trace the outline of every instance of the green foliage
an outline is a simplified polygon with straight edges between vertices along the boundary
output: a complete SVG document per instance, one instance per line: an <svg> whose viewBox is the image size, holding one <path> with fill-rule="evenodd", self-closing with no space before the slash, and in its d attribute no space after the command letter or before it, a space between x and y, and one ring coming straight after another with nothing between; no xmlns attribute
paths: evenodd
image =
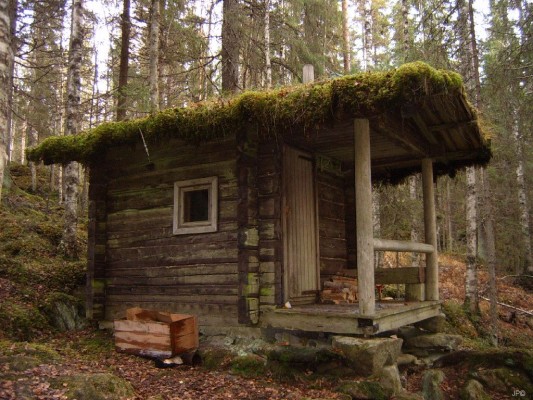
<svg viewBox="0 0 533 400"><path fill-rule="evenodd" d="M64 296L72 300L72 304L79 303L80 299L71 297L77 289L85 283L86 260L65 260L57 249L62 233L62 209L52 201L40 195L51 195L43 189L48 186L44 183L41 190L37 195L26 192L31 185L29 179L29 169L24 166L14 165L11 169L13 187L2 199L2 206L0 213L0 283L7 293L0 292L0 336L4 336L17 340L32 340L44 333L52 330L47 317L47 309L54 299ZM38 168L38 181L45 180L46 174L44 168ZM85 241L84 225L80 224L80 244Z"/></svg>
<svg viewBox="0 0 533 400"><path fill-rule="evenodd" d="M450 333L456 333L465 337L465 339L479 339L479 334L476 328L473 324L468 315L463 304L461 304L457 301L451 300L442 304L443 311L449 324Z"/></svg>
<svg viewBox="0 0 533 400"><path fill-rule="evenodd" d="M36 338L49 329L47 322L36 306L18 301L14 301L10 299L5 299L0 304L0 324L2 332L9 338L16 340L20 340L24 341L31 340Z"/></svg>
<svg viewBox="0 0 533 400"><path fill-rule="evenodd" d="M231 365L231 372L238 375L248 378L252 378L257 377L264 376L267 370L266 365L266 360L261 359L259 356L246 355L248 356L244 356L238 357L232 360Z"/></svg>
<svg viewBox="0 0 533 400"><path fill-rule="evenodd" d="M56 383L58 387L64 386L68 388L66 395L67 399L88 400L118 400L133 397L135 393L132 385L127 381L109 373L101 373L97 374L78 374L59 378Z"/></svg>

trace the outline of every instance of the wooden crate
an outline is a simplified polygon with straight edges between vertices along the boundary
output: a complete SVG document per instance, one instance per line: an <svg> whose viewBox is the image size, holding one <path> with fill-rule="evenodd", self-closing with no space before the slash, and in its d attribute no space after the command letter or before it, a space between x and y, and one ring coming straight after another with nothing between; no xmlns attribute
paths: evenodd
<svg viewBox="0 0 533 400"><path fill-rule="evenodd" d="M197 316L185 314L173 314L135 308L127 310L127 320L114 320L115 338L115 344L117 351L144 356L160 358L169 358L177 355L196 350L199 345Z"/></svg>

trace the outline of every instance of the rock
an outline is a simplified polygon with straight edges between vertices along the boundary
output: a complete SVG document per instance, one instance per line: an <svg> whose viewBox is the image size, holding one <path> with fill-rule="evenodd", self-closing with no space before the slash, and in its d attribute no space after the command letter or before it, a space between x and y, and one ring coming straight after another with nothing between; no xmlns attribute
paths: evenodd
<svg viewBox="0 0 533 400"><path fill-rule="evenodd" d="M416 327L433 333L441 333L445 331L446 325L446 319L444 314L430 318L419 322L415 324Z"/></svg>
<svg viewBox="0 0 533 400"><path fill-rule="evenodd" d="M429 369L425 372L422 379L422 388L423 396L425 400L445 400L444 394L440 387L440 385L443 381L445 377L444 373L440 370Z"/></svg>
<svg viewBox="0 0 533 400"><path fill-rule="evenodd" d="M390 365L395 364L397 358L401 352L402 339L394 338L380 338L364 339L340 336L334 336L332 345L334 350L340 351L346 358L349 365L357 373L364 376L378 375L385 365Z"/></svg>
<svg viewBox="0 0 533 400"><path fill-rule="evenodd" d="M78 374L60 378L62 385L66 387L67 391L66 395L68 399L85 400L118 400L135 396L133 386L127 381L109 373L100 373L98 374Z"/></svg>
<svg viewBox="0 0 533 400"><path fill-rule="evenodd" d="M83 307L80 303L80 300L72 296L62 293L52 293L46 300L44 309L45 313L53 326L60 331L67 331L81 329L86 326L86 322L82 315L83 311Z"/></svg>
<svg viewBox="0 0 533 400"><path fill-rule="evenodd" d="M424 397L421 395L423 394L415 393L406 392L404 390L404 392L397 394L399 395L394 396L394 400L424 400Z"/></svg>
<svg viewBox="0 0 533 400"><path fill-rule="evenodd" d="M478 380L470 379L462 390L461 393L461 400L490 400L491 398L484 390L483 386Z"/></svg>
<svg viewBox="0 0 533 400"><path fill-rule="evenodd" d="M400 377L399 371L397 365L390 365L384 367L380 375L380 379L379 381L382 387L390 396L394 396L398 394L403 390Z"/></svg>
<svg viewBox="0 0 533 400"><path fill-rule="evenodd" d="M379 383L370 381L362 381L360 382L346 382L337 388L337 391L345 394L350 395L353 400L385 400L389 398Z"/></svg>
<svg viewBox="0 0 533 400"><path fill-rule="evenodd" d="M422 350L430 352L434 351L447 352L456 350L460 344L462 344L463 340L462 336L458 335L439 333L432 334L426 334L410 338L406 340L405 348L410 350L415 349Z"/></svg>
<svg viewBox="0 0 533 400"><path fill-rule="evenodd" d="M524 390L528 393L533 393L533 384L526 374L522 371L514 369L502 367L503 368L491 369L483 369L478 371L474 374L475 378L481 382L486 387L492 390L502 393L512 393L514 389Z"/></svg>
<svg viewBox="0 0 533 400"><path fill-rule="evenodd" d="M403 354L403 353L399 355L396 362L398 366L402 366L406 365L415 364L417 361L418 360L416 356L409 354Z"/></svg>
<svg viewBox="0 0 533 400"><path fill-rule="evenodd" d="M404 326L399 328L397 332L398 336L406 341L410 339L421 335L425 333L424 332L414 326Z"/></svg>

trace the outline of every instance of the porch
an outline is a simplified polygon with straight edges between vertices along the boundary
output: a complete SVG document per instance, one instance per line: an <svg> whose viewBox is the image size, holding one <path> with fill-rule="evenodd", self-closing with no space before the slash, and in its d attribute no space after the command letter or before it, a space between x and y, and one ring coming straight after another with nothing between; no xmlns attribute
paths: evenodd
<svg viewBox="0 0 533 400"><path fill-rule="evenodd" d="M375 311L372 315L360 314L358 303L333 305L327 304L317 304L297 306L289 309L285 308L274 309L265 313L261 319L263 326L291 330L334 333L340 334L373 335L389 331L436 316L440 315L440 301L409 302L399 301L378 301L375 305Z"/></svg>

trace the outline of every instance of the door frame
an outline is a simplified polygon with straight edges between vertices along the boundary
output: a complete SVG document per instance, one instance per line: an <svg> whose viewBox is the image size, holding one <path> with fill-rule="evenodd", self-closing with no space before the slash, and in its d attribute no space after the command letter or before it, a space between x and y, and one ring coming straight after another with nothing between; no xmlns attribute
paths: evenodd
<svg viewBox="0 0 533 400"><path fill-rule="evenodd" d="M312 290L313 293L309 293L310 297L315 297L315 303L318 299L318 294L320 290L320 259L319 222L318 195L316 177L316 161L313 153L291 145L284 143L282 149L282 168L281 172L282 188L282 202L281 206L283 241L283 266L282 270L283 300L284 303L290 300L289 286L288 283L289 275L288 254L287 213L287 183L285 165L285 160L287 148L301 153L301 157L310 161L311 165L312 182L313 188L312 200L314 208L315 219L314 224L316 256L316 280L315 284L316 290Z"/></svg>

